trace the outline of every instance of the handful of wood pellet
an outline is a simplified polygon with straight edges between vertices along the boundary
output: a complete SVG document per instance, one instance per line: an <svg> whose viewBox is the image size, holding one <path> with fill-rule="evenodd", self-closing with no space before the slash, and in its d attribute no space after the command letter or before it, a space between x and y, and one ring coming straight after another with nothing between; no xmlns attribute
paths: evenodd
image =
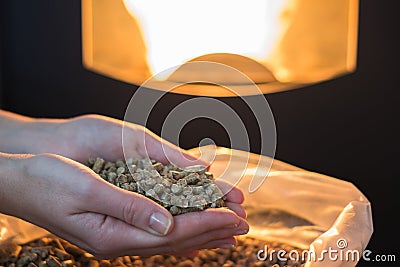
<svg viewBox="0 0 400 267"><path fill-rule="evenodd" d="M88 166L95 172L99 174L101 178L123 189L141 194L153 200L167 209L173 215L177 215L189 212L200 211L209 208L219 208L225 206L225 197L223 193L214 181L213 175L206 171L206 167L200 165L190 166L183 169L171 164L165 165L152 159L137 159L129 158L126 162L121 160L114 162L107 162L103 159L98 157L97 158L88 160Z"/></svg>

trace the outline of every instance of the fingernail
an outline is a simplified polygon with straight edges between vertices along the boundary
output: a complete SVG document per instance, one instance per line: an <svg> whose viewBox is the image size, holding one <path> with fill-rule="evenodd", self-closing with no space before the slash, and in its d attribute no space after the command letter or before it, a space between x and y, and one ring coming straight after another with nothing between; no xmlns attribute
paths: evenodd
<svg viewBox="0 0 400 267"><path fill-rule="evenodd" d="M228 225L224 228L231 229L239 227L238 226L238 224L230 224Z"/></svg>
<svg viewBox="0 0 400 267"><path fill-rule="evenodd" d="M232 248L235 248L237 246L231 243L225 243L218 246L221 248L230 248L228 249Z"/></svg>
<svg viewBox="0 0 400 267"><path fill-rule="evenodd" d="M199 253L199 251L197 250L195 251L193 251L186 254L185 256L189 258L195 258Z"/></svg>
<svg viewBox="0 0 400 267"><path fill-rule="evenodd" d="M243 235L248 233L248 229L237 229L239 230L235 231L234 235Z"/></svg>
<svg viewBox="0 0 400 267"><path fill-rule="evenodd" d="M157 233L162 235L166 235L168 232L171 226L172 220L171 222L170 218L162 213L156 212L151 215L149 225L151 229Z"/></svg>

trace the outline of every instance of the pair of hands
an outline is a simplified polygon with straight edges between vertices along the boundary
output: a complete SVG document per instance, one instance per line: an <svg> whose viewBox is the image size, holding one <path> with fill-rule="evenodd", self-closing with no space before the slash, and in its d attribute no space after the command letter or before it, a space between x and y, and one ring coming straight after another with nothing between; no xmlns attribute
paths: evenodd
<svg viewBox="0 0 400 267"><path fill-rule="evenodd" d="M90 157L98 156L110 160L124 159L121 134L123 125L121 121L97 115L89 115L67 120L42 120L25 122L26 132L32 135L30 141L28 136L20 137L22 143L26 142L24 154L13 156L5 169L5 177L14 177L5 182L3 188L14 196L0 195L0 200L4 200L7 206L0 211L26 220L45 228L61 237L74 243L102 259L124 255L141 255L166 254L189 255L200 248L231 247L237 244L233 236L247 233L249 227L245 219L245 212L242 206L243 194L238 189L220 184L221 189L226 192L228 209L209 209L205 211L190 213L172 217L167 210L150 200L138 194L120 189L102 180L91 170L82 164ZM134 124L124 125L124 141L129 140L129 150L132 156L143 157L147 156L164 163L172 161L182 167L201 163L186 152L160 138L143 127ZM15 170L20 170L16 175Z"/></svg>

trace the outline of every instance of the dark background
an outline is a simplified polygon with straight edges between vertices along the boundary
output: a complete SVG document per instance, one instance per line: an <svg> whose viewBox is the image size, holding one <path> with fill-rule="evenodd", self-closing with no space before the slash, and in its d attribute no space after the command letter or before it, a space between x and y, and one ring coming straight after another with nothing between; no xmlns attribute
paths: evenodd
<svg viewBox="0 0 400 267"><path fill-rule="evenodd" d="M398 152L399 121L398 84L399 72L398 5L396 0L387 1L361 0L360 5L358 63L357 69L354 73L326 82L296 90L266 95L275 116L278 138L276 158L303 168L343 179L354 183L372 203L375 230L368 247L375 254L396 254L398 262L398 224L394 217L399 210L394 200L399 189ZM0 105L4 109L31 116L46 117L67 117L88 113L98 113L122 119L126 107L136 87L101 76L84 69L81 62L81 38L80 1L68 0L0 0L1 20ZM168 97L148 127L159 134L162 119L171 107L191 97L178 95ZM206 129L196 133L216 139L218 145L227 146L223 132ZM180 145L186 148L196 146L199 139L182 137ZM222 100L240 111L241 104L234 98ZM260 150L255 137L250 149L256 153ZM256 125L250 121L246 125L251 131ZM190 124L184 131L191 132ZM369 265L361 261L360 266Z"/></svg>

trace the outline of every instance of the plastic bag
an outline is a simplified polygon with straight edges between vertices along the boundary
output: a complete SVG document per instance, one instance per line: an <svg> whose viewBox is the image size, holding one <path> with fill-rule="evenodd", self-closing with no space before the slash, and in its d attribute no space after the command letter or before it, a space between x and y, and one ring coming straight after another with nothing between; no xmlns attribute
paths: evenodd
<svg viewBox="0 0 400 267"><path fill-rule="evenodd" d="M15 217L5 215L0 213L0 245L9 242L14 242L19 244L26 243L37 238L50 234L45 230L37 226Z"/></svg>
<svg viewBox="0 0 400 267"><path fill-rule="evenodd" d="M245 194L245 200L244 205L247 212L250 229L248 236L267 241L278 241L307 250L314 256L308 259L306 266L355 266L360 258L369 241L373 231L372 219L370 202L354 185L348 182L316 173L310 172L271 158L246 152L219 147L206 146L199 149L191 149L192 153L198 156L212 156L212 164L209 170L217 177L222 176L234 178L238 181L237 186L242 189ZM48 234L45 230L29 223L16 218L0 214L0 244L12 240L18 243L25 243ZM257 169L261 161L266 166L271 166L267 178L258 176L266 174ZM254 180L263 182L256 190L250 193L250 185ZM332 256L322 251L338 251Z"/></svg>
<svg viewBox="0 0 400 267"><path fill-rule="evenodd" d="M307 250L309 252L306 266L333 266L355 266L361 258L373 232L373 226L370 202L352 183L305 170L265 156L219 147L209 146L191 150L195 154L206 158L213 154L214 159L209 171L217 177L224 176L233 181L238 181L237 186L242 189L245 194L244 206L248 214L248 220L251 226L248 235L263 240L269 241L273 240L278 241ZM258 176L265 175L265 170L259 171L260 162L266 166L271 166L267 178ZM263 181L260 187L251 185L255 181ZM251 188L258 188L253 193Z"/></svg>

